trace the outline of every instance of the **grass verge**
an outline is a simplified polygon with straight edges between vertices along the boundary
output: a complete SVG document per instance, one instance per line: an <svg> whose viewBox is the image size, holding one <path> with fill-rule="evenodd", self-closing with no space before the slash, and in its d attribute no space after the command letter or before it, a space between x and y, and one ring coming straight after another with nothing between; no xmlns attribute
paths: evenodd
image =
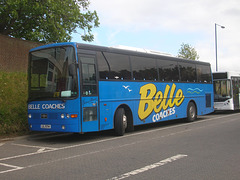
<svg viewBox="0 0 240 180"><path fill-rule="evenodd" d="M27 73L21 72L0 72L0 136L10 135L17 134L23 134L27 132L28 132L27 113L27 98L28 94Z"/></svg>

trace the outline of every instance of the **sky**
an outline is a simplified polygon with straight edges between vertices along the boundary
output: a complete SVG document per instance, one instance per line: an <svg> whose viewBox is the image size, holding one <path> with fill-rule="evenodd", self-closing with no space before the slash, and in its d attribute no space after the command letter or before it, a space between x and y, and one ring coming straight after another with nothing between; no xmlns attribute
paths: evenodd
<svg viewBox="0 0 240 180"><path fill-rule="evenodd" d="M89 44L111 47L120 45L125 46L141 48L158 51L171 54L176 57L182 43L189 44L194 47L200 57L200 61L211 63L212 71L216 71L215 31L215 23L217 23L217 51L218 71L235 71L240 72L240 0L167 0L90 0L91 3L89 9L97 11L100 21L100 26L92 31L95 37L94 41ZM78 29L78 33L72 34L72 42L86 43L81 38L82 30ZM225 27L223 30L221 26Z"/></svg>

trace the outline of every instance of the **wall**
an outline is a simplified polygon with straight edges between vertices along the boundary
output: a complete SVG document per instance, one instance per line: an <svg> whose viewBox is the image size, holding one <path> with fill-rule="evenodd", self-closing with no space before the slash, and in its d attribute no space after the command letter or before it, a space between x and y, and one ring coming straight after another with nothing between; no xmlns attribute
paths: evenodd
<svg viewBox="0 0 240 180"><path fill-rule="evenodd" d="M27 72L28 62L28 53L30 49L39 46L44 44L29 41L21 40L22 39L13 38L3 35L0 34L0 71L13 72Z"/></svg>

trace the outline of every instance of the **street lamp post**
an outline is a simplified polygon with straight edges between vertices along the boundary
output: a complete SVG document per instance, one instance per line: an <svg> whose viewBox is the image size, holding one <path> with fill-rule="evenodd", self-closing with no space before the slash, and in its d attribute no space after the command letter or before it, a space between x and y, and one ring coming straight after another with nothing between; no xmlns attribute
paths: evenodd
<svg viewBox="0 0 240 180"><path fill-rule="evenodd" d="M217 57L217 26L219 26L223 29L226 27L215 23L215 44L216 58L216 71L218 71Z"/></svg>

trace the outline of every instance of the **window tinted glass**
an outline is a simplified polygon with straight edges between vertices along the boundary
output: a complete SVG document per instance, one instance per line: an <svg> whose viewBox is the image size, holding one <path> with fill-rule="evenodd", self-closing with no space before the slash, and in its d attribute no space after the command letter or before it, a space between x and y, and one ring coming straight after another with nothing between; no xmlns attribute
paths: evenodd
<svg viewBox="0 0 240 180"><path fill-rule="evenodd" d="M232 97L231 92L231 84L230 80L218 80L213 82L214 88L214 101L217 102L221 102L226 101L226 100L231 98Z"/></svg>
<svg viewBox="0 0 240 180"><path fill-rule="evenodd" d="M197 81L196 68L195 64L191 64L182 62L179 63L180 71L181 81L190 82L195 82Z"/></svg>
<svg viewBox="0 0 240 180"><path fill-rule="evenodd" d="M95 63L94 57L86 57L79 55L79 60L80 58L82 69L81 67L82 73L82 81L83 79L82 91L83 95L89 96L91 95L95 95L97 94L96 71L94 61Z"/></svg>
<svg viewBox="0 0 240 180"><path fill-rule="evenodd" d="M110 67L103 55L102 52L97 52L97 60L98 64L99 78L102 79L109 79L110 73L109 75L110 71L109 73L110 70Z"/></svg>
<svg viewBox="0 0 240 180"><path fill-rule="evenodd" d="M151 80L156 81L158 79L158 75L156 67L156 60L151 58L139 57L135 56L131 56L131 60L133 75L134 80Z"/></svg>
<svg viewBox="0 0 240 180"><path fill-rule="evenodd" d="M82 64L82 70L83 82L88 83L96 83L96 80L95 67L93 64Z"/></svg>
<svg viewBox="0 0 240 180"><path fill-rule="evenodd" d="M77 70L75 62L76 61L74 47L53 47L46 49L38 50L30 53L29 86L29 100L47 100L61 98L71 98L77 96L78 89Z"/></svg>
<svg viewBox="0 0 240 180"><path fill-rule="evenodd" d="M108 53L104 52L104 57L105 55L108 65L109 63L110 68L109 79L124 80L130 80L131 78L131 72L130 67L129 56L125 55L118 54L112 53ZM107 65L105 65L105 70L107 69Z"/></svg>
<svg viewBox="0 0 240 180"><path fill-rule="evenodd" d="M211 71L210 66L202 65L197 65L197 78L198 82L204 83L203 82L207 83L211 83L212 79L211 75Z"/></svg>
<svg viewBox="0 0 240 180"><path fill-rule="evenodd" d="M157 60L157 63L159 71L159 80L162 81L179 81L179 73L178 66L177 62L173 61L161 60Z"/></svg>

